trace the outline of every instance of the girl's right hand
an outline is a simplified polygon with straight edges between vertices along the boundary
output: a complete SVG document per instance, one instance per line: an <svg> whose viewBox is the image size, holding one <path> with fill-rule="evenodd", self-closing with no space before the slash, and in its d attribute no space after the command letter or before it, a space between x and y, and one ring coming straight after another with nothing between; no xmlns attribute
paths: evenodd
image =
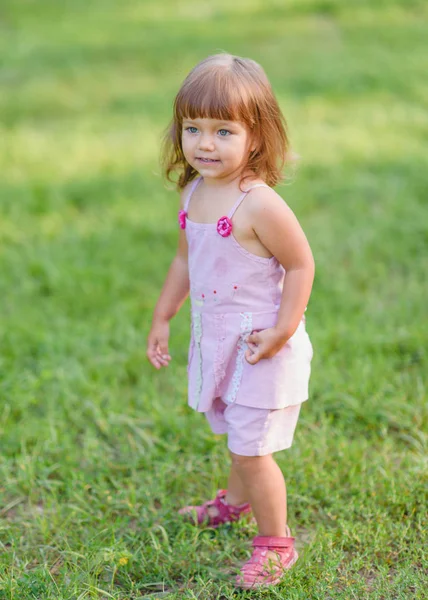
<svg viewBox="0 0 428 600"><path fill-rule="evenodd" d="M157 319L152 324L152 326L148 336L147 345L147 350L146 354L149 360L154 367L159 370L162 366L167 367L171 358L168 351L169 329L169 322L166 320L161 320Z"/></svg>

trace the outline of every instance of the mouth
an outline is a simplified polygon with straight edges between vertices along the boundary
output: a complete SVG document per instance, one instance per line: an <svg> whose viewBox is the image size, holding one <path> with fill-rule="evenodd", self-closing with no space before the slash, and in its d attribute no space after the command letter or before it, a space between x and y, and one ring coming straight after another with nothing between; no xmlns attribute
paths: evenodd
<svg viewBox="0 0 428 600"><path fill-rule="evenodd" d="M205 164L214 164L220 162L219 160L210 159L199 157L197 157L197 160Z"/></svg>

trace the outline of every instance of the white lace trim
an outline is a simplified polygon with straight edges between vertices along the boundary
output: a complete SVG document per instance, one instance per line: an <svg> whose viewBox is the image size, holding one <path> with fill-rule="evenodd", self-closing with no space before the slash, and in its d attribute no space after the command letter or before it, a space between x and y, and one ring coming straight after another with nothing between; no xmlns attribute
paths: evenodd
<svg viewBox="0 0 428 600"><path fill-rule="evenodd" d="M218 394L220 389L221 384L226 374L224 362L224 342L226 338L225 327L225 317L224 313L214 314L216 333L217 343L214 364L214 377L216 388L216 394Z"/></svg>
<svg viewBox="0 0 428 600"><path fill-rule="evenodd" d="M193 312L193 325L195 349L196 371L195 394L191 402L191 407L196 410L199 405L202 389L203 380L202 359L201 343L202 335L202 320L201 313L197 312Z"/></svg>
<svg viewBox="0 0 428 600"><path fill-rule="evenodd" d="M237 345L237 353L235 370L232 378L231 387L225 399L227 403L231 404L235 401L242 378L242 374L245 360L244 356L246 348L245 339L252 331L252 312L247 312L245 313L241 313L240 336Z"/></svg>

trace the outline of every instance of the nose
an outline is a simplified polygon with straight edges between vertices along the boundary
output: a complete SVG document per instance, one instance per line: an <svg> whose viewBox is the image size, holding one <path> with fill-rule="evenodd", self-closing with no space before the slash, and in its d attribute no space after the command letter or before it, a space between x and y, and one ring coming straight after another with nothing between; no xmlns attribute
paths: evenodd
<svg viewBox="0 0 428 600"><path fill-rule="evenodd" d="M214 150L214 143L212 138L210 134L203 134L200 136L199 143L199 149L203 151L210 151Z"/></svg>

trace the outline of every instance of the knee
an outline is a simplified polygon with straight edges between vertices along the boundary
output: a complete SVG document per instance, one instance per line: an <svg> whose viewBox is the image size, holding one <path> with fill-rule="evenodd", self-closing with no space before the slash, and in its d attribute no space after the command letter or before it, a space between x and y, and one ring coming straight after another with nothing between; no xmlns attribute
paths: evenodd
<svg viewBox="0 0 428 600"><path fill-rule="evenodd" d="M239 471L248 470L256 468L262 464L266 460L266 456L246 456L240 455L230 452L231 459L232 465L235 468Z"/></svg>

